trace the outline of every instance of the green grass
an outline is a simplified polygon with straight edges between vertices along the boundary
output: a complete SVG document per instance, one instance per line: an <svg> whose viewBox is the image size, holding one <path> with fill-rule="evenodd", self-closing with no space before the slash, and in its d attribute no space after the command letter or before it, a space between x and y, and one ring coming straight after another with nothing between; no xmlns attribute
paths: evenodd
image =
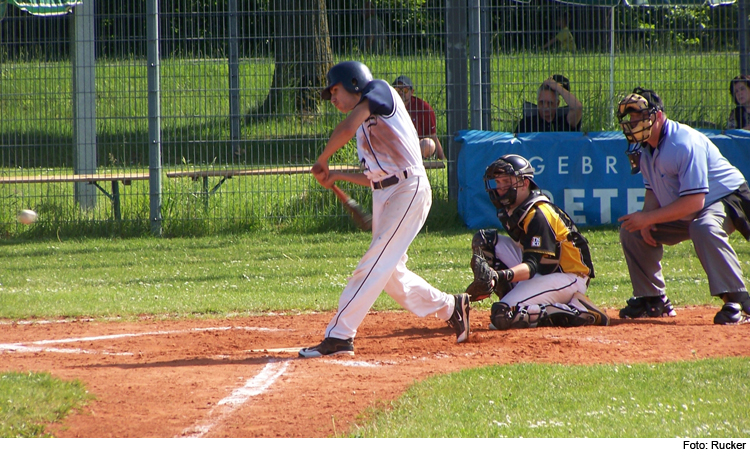
<svg viewBox="0 0 750 466"><path fill-rule="evenodd" d="M57 379L46 373L32 373L2 372L0 376L0 438L9 438L50 437L46 429L48 424L58 422L67 416L71 411L83 407L91 398L80 381L67 382Z"/></svg>
<svg viewBox="0 0 750 466"><path fill-rule="evenodd" d="M370 243L370 234L359 232L330 232L314 234L281 233L277 231L263 231L254 233L190 238L75 239L20 241L0 241L0 260L3 264L3 273L0 277L0 317L14 319L50 317L134 317L140 315L175 317L225 316L285 311L302 312L334 309L348 277ZM473 278L469 266L472 231L463 228L435 229L428 226L412 245L409 252L409 267L439 289L452 293L462 292ZM589 295L596 302L607 307L622 306L632 290L615 229L583 230L590 242L597 276L590 286ZM719 300L710 296L705 274L689 242L666 248L663 264L670 298L678 306L708 304L719 305ZM746 274L750 273L750 245L739 235L732 235L731 242L737 252ZM375 304L375 309L394 309L398 306L384 293ZM478 309L489 309L490 299L476 304Z"/></svg>
<svg viewBox="0 0 750 466"><path fill-rule="evenodd" d="M487 438L492 437L525 437L668 438L672 437L725 438L746 438L750 436L750 406L747 402L747 393L750 388L750 358L728 358L658 364L606 365L583 366L527 364L483 367L433 378L415 385L389 407L370 412L368 418L350 432L349 436L394 438L435 437Z"/></svg>
<svg viewBox="0 0 750 466"><path fill-rule="evenodd" d="M368 246L371 235L359 232L296 234L263 231L258 233L190 238L72 239L0 241L0 261L3 265L0 281L0 318L19 320L36 318L77 317L135 319L143 315L166 319L265 315L281 312L306 312L334 309L347 278ZM609 436L696 436L747 437L749 410L742 396L747 393L748 365L747 359L665 365L573 367L534 365L489 368L430 381L413 389L395 411L384 412L378 422L351 434L359 436ZM463 228L437 229L428 226L415 240L409 252L409 267L440 289L453 293L461 292L472 279L469 263L472 231ZM597 275L588 292L593 300L606 307L621 306L632 293L615 229L583 229L591 245ZM719 303L709 296L705 275L688 242L666 249L663 263L670 297L677 306ZM14 421L15 431L9 435L45 435L38 421L25 411ZM750 267L750 246L738 234L731 237L746 273ZM399 309L389 297L382 295L373 306L376 310ZM470 393L471 397L432 400L427 395L433 393ZM491 303L487 299L473 307L487 310ZM411 411L413 421L393 420ZM0 400L17 400L0 390ZM22 394L33 391L23 387L10 389ZM22 383L13 375L11 387ZM0 415L8 412L0 401Z"/></svg>

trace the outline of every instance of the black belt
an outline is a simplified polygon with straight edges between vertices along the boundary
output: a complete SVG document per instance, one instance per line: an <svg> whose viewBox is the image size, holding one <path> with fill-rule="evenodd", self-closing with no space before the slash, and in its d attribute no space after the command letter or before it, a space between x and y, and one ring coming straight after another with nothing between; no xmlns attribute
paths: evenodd
<svg viewBox="0 0 750 466"><path fill-rule="evenodd" d="M372 183L374 189L381 189L389 187L398 183L400 179L396 175L392 175L392 176L384 179L380 181ZM403 175L404 179L408 179L408 174L407 170L403 170Z"/></svg>

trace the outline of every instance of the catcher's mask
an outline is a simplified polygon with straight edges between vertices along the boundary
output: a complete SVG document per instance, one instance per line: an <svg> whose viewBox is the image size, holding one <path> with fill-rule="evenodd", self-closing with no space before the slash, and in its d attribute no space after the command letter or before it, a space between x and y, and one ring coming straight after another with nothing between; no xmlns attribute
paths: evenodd
<svg viewBox="0 0 750 466"><path fill-rule="evenodd" d="M497 209L506 209L515 203L517 199L517 191L519 187L523 186L523 179L530 179L530 189L538 189L533 180L534 176L534 171L532 166L526 159L519 155L509 154L501 157L487 167L485 173L484 178L485 186L491 201ZM506 175L510 176L510 184L505 186L498 186L496 178ZM502 194L497 190L504 190L506 191Z"/></svg>

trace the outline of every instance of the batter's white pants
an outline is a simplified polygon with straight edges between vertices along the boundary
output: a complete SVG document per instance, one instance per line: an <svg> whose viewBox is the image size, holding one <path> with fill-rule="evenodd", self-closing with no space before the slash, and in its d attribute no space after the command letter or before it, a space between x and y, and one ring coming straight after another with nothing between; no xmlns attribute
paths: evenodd
<svg viewBox="0 0 750 466"><path fill-rule="evenodd" d="M439 319L447 320L451 317L454 307L454 297L435 288L406 267L408 248L426 221L432 202L432 193L427 176L414 175L390 187L373 191L373 216L372 227L373 237L369 248L354 271L339 300L338 311L327 327L325 336L342 339L354 338L359 326L383 290L401 306L420 317L436 314Z"/></svg>
<svg viewBox="0 0 750 466"><path fill-rule="evenodd" d="M513 289L499 300L511 307L519 305L566 304L573 304L577 309L586 309L572 298L576 291L586 295L588 278L569 273L553 273L545 275L537 274L529 279L515 283ZM522 263L522 251L519 245L510 238L506 236L499 235L495 250L495 257L502 261L509 268Z"/></svg>

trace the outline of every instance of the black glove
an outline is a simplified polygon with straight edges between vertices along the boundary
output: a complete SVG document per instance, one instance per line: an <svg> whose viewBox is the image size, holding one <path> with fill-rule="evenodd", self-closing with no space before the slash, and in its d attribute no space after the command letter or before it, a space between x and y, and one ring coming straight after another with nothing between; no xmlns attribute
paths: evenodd
<svg viewBox="0 0 750 466"><path fill-rule="evenodd" d="M489 265L483 256L474 253L471 260L471 266L474 276L474 280L467 288L465 292L470 295L470 301L478 301L488 298L492 293L498 281L498 274Z"/></svg>

